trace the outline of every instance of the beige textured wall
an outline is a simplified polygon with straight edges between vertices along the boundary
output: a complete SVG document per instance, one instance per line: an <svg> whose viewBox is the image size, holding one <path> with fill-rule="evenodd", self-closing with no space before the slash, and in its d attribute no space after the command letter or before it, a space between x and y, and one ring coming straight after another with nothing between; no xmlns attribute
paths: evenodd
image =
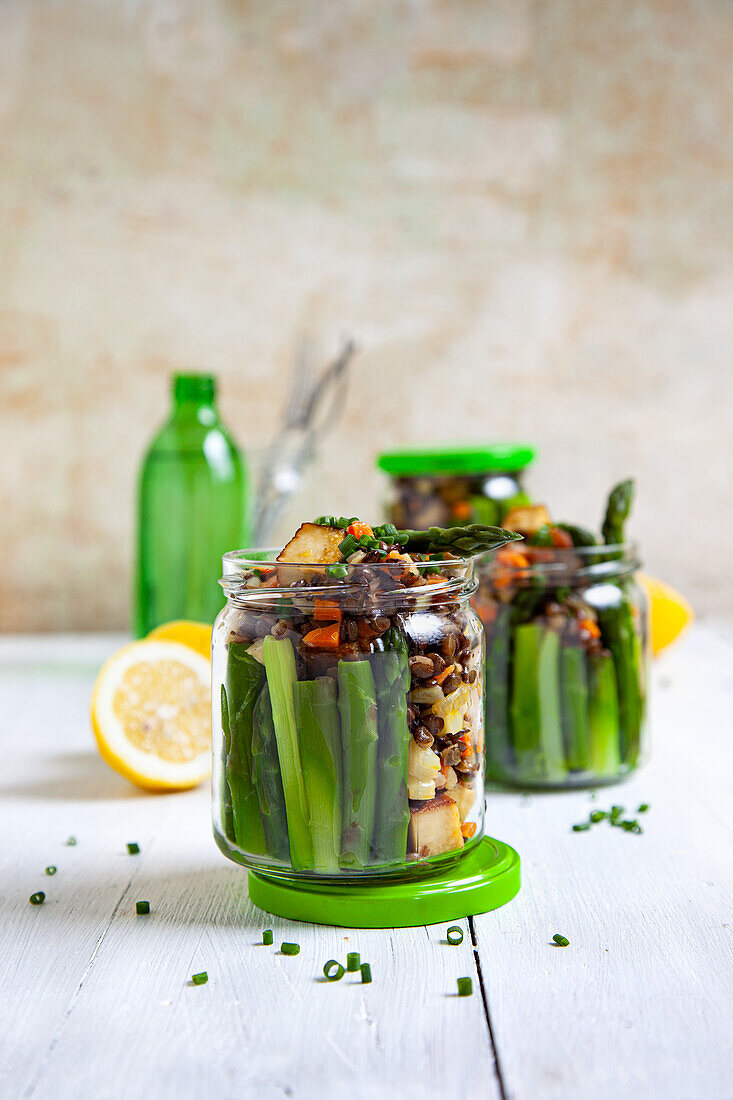
<svg viewBox="0 0 733 1100"><path fill-rule="evenodd" d="M285 390L286 371L299 333L311 331L329 345L348 330L363 348L344 421L327 442L303 507L376 513L381 488L370 457L381 446L430 439L530 438L543 449L533 484L565 516L595 522L607 487L618 476L638 474L636 526L650 568L678 583L703 610L733 605L719 578L719 546L733 542L730 501L733 320L733 7L728 0L417 0L407 1L1 0L0 16L0 629L114 628L126 623L134 474L143 447L164 412L168 371L190 367L220 374L224 416L245 446L261 446L270 437ZM715 542L694 537L705 523L714 524Z"/></svg>

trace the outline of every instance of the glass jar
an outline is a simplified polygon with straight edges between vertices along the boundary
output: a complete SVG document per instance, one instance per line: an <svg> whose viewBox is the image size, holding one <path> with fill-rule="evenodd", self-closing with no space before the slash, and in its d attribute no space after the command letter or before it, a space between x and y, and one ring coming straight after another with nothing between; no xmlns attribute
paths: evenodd
<svg viewBox="0 0 733 1100"><path fill-rule="evenodd" d="M483 629L469 601L476 590L473 563L456 559L444 563L404 561L332 566L277 563L270 551L238 551L225 555L222 584L227 600L213 631L213 817L216 842L228 858L269 875L338 880L414 875L459 858L479 841L483 832Z"/></svg>
<svg viewBox="0 0 733 1100"><path fill-rule="evenodd" d="M643 758L647 707L648 631L646 598L634 575L639 565L636 546L599 546L565 549L518 545L500 549L494 557L478 563L479 589L474 602L486 629L485 717L487 778L498 783L524 787L563 788L614 783L633 771Z"/></svg>
<svg viewBox="0 0 733 1100"><path fill-rule="evenodd" d="M462 448L388 451L378 455L377 464L391 479L390 491L385 510L389 521L402 529L424 529L434 526L450 527L473 523L500 525L502 519L513 507L530 502L523 485L524 470L535 458L536 452L531 446L506 444L480 448Z"/></svg>

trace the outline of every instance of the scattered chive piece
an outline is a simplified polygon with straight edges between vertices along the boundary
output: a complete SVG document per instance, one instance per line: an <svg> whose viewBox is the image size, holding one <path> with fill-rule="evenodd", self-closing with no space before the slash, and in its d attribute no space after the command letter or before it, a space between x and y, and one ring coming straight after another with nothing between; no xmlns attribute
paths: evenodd
<svg viewBox="0 0 733 1100"><path fill-rule="evenodd" d="M263 945L273 945L273 932L271 929L263 930L262 937L262 941Z"/></svg>
<svg viewBox="0 0 733 1100"><path fill-rule="evenodd" d="M359 972L361 964L360 955L358 952L349 952L347 955L346 970L349 972Z"/></svg>
<svg viewBox="0 0 733 1100"><path fill-rule="evenodd" d="M650 807L648 803L643 803L639 805L637 812L640 813L644 813L648 811Z"/></svg>
<svg viewBox="0 0 733 1100"><path fill-rule="evenodd" d="M284 942L281 945L281 954L291 956L299 955L300 950L300 944Z"/></svg>
<svg viewBox="0 0 733 1100"><path fill-rule="evenodd" d="M45 875L51 876L57 873L57 868L52 865L45 868Z"/></svg>
<svg viewBox="0 0 733 1100"><path fill-rule="evenodd" d="M590 823L581 823L572 825L572 831L576 832L589 830L591 827Z"/></svg>
<svg viewBox="0 0 733 1100"><path fill-rule="evenodd" d="M206 984L208 980L208 975L206 971L192 975L191 980L194 985L199 985Z"/></svg>
<svg viewBox="0 0 733 1100"><path fill-rule="evenodd" d="M324 964L323 973L328 982L333 982L341 980L345 972L344 966L336 960L332 959Z"/></svg>
<svg viewBox="0 0 733 1100"><path fill-rule="evenodd" d="M590 821L593 823L597 823L603 820L608 816L606 812L598 810L600 811L595 811L590 814Z"/></svg>
<svg viewBox="0 0 733 1100"><path fill-rule="evenodd" d="M68 846L76 846L77 844L77 838L73 836L69 836L66 842L67 847Z"/></svg>
<svg viewBox="0 0 733 1100"><path fill-rule="evenodd" d="M611 809L610 820L611 824L615 825L618 821L624 811L624 807L618 805L614 805Z"/></svg>
<svg viewBox="0 0 733 1100"><path fill-rule="evenodd" d="M458 945L462 944L464 937L462 929L457 926L452 926L447 929L446 938L449 945Z"/></svg>
<svg viewBox="0 0 733 1100"><path fill-rule="evenodd" d="M42 890L38 892L33 894L29 897L29 901L31 905L40 905L44 903L45 899L45 894Z"/></svg>
<svg viewBox="0 0 733 1100"><path fill-rule="evenodd" d="M141 915L149 914L150 910L150 905L149 901L142 900L144 901L136 901L136 914Z"/></svg>
<svg viewBox="0 0 733 1100"><path fill-rule="evenodd" d="M558 946L565 947L569 945L569 940L564 936L558 933L553 935L553 940Z"/></svg>
<svg viewBox="0 0 733 1100"><path fill-rule="evenodd" d="M140 850L139 846L136 842L131 842L126 844L128 854L132 855L139 854Z"/></svg>
<svg viewBox="0 0 733 1100"><path fill-rule="evenodd" d="M360 966L362 984L370 984L372 981L371 969L369 963L362 963Z"/></svg>
<svg viewBox="0 0 733 1100"><path fill-rule="evenodd" d="M473 991L472 984L472 979L469 977L461 977L457 979L458 996L471 996Z"/></svg>

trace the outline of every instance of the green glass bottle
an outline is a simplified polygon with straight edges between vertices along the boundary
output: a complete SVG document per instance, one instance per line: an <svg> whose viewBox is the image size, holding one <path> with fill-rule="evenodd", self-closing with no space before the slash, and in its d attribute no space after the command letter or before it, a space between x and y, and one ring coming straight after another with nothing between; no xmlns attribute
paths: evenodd
<svg viewBox="0 0 733 1100"><path fill-rule="evenodd" d="M139 638L163 622L179 619L213 622L224 602L219 583L222 553L247 546L247 470L241 455L217 414L215 378L207 375L179 374L172 378L173 411L169 419L153 441L143 463L139 480L134 632Z"/></svg>

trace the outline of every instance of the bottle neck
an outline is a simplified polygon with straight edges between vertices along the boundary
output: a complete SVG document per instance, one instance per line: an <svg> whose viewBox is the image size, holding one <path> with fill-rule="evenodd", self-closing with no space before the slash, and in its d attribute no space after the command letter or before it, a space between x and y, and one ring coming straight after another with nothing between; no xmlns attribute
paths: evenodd
<svg viewBox="0 0 733 1100"><path fill-rule="evenodd" d="M172 381L172 416L173 420L197 421L203 424L211 424L219 420L216 405L216 390L214 377L207 375L175 375Z"/></svg>

